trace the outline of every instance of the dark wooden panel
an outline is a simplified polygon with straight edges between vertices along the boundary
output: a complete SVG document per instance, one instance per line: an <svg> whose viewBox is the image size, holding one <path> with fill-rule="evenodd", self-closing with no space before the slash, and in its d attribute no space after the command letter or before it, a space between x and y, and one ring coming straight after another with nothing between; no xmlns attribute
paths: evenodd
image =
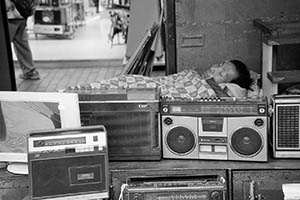
<svg viewBox="0 0 300 200"><path fill-rule="evenodd" d="M23 200L24 197L28 196L29 192L28 190L29 184L28 176L19 175L15 175L11 174L10 173L3 170L0 170L0 199L7 200Z"/></svg>
<svg viewBox="0 0 300 200"><path fill-rule="evenodd" d="M16 85L14 69L12 55L9 37L7 19L6 12L5 1L0 1L0 53L0 72L1 76L0 83L0 90L5 91L9 91L16 90Z"/></svg>
<svg viewBox="0 0 300 200"><path fill-rule="evenodd" d="M166 75L172 74L177 72L176 57L176 36L175 17L175 0L164 0L165 4L165 11L166 19L165 26L166 50L166 54L165 58L166 64Z"/></svg>
<svg viewBox="0 0 300 200"><path fill-rule="evenodd" d="M299 183L300 177L300 170L287 170L289 169L283 170L269 169L267 170L237 171L233 171L232 176L233 174L232 182L233 180L233 200L249 200L252 196L254 200L255 199L281 200L284 199L282 188L282 183ZM252 189L253 193L250 193Z"/></svg>
<svg viewBox="0 0 300 200"><path fill-rule="evenodd" d="M300 68L300 43L296 44L283 45L277 46L277 56L275 59L276 61L277 62L273 64L277 66L273 66L277 68L274 69L279 71L290 70L299 70ZM274 54L275 52L275 48L273 48L274 50ZM300 34L299 36L299 41L300 39ZM276 54L274 55L275 56L276 56Z"/></svg>
<svg viewBox="0 0 300 200"><path fill-rule="evenodd" d="M300 169L300 159L277 159L269 158L269 162L258 162L236 161L232 161L210 160L188 160L190 159L185 160L179 159L162 159L161 161L151 162L153 161L131 162L110 162L110 168L112 171L119 170L134 170L138 169L146 171L147 170L158 169L162 170L173 169L212 169L216 170L229 169L237 169L241 170L245 169L249 169L249 166L254 169Z"/></svg>
<svg viewBox="0 0 300 200"><path fill-rule="evenodd" d="M112 195L114 199L118 199L120 193L121 185L126 182L127 177L147 176L196 175L218 175L224 177L227 181L229 200L231 199L231 191L233 194L234 200L243 200L239 197L245 196L246 200L249 194L243 191L249 191L248 187L251 182L255 181L256 187L259 186L259 191L263 192L267 191L271 193L273 192L278 194L282 183L300 180L300 159L270 159L269 162L242 162L202 160L168 160L164 159L160 161L144 161L136 162L132 161L112 162L109 163L110 171L110 195ZM9 195L15 192L22 196L22 197L28 194L28 189L29 183L28 176L17 176L9 173L3 170L0 170L0 195ZM277 200L270 198L264 198L268 199ZM250 166L252 170L248 170ZM8 199L11 200L17 200L15 199Z"/></svg>

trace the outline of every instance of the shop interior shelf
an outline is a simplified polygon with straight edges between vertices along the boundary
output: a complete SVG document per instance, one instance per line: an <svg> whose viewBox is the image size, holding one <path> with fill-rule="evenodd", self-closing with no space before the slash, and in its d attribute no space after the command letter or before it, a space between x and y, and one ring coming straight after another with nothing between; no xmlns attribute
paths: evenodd
<svg viewBox="0 0 300 200"><path fill-rule="evenodd" d="M280 71L268 72L267 75L268 79L273 83L288 83L299 82L300 80L300 70L290 70L286 71Z"/></svg>

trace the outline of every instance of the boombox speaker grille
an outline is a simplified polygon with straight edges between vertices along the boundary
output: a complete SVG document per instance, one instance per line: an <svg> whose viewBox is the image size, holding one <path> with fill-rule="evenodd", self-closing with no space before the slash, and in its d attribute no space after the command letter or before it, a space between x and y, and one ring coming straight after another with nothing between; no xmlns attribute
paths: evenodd
<svg viewBox="0 0 300 200"><path fill-rule="evenodd" d="M231 141L231 147L232 147L234 151L243 156L253 156L257 154L262 148L263 142L261 137L259 133L253 129L245 127L237 130L232 134Z"/></svg>
<svg viewBox="0 0 300 200"><path fill-rule="evenodd" d="M95 123L91 124L98 124L96 123L102 124L106 127L108 135L108 142L109 150L111 150L110 146L115 148L118 147L122 148L129 147L142 147L151 146L151 131L154 131L151 122L150 124L151 118L150 112L115 112L102 112L98 114L100 115L95 115Z"/></svg>
<svg viewBox="0 0 300 200"><path fill-rule="evenodd" d="M281 148L298 148L299 146L299 106L278 106L278 119L277 121L278 125L277 130L278 130L277 134L278 140L278 147Z"/></svg>
<svg viewBox="0 0 300 200"><path fill-rule="evenodd" d="M175 127L169 131L166 138L167 144L168 147L174 152L178 154L184 154L188 153L194 149L195 145L195 141L194 135L188 128L182 127Z"/></svg>

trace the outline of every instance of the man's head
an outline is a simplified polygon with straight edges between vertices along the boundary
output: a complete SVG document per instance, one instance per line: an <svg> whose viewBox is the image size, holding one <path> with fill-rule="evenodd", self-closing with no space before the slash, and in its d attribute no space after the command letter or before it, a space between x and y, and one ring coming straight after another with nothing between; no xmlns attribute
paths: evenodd
<svg viewBox="0 0 300 200"><path fill-rule="evenodd" d="M233 83L237 84L241 87L247 89L249 89L252 82L252 80L250 77L250 73L246 65L242 62L238 60L231 60L229 61L224 61L223 63L214 65L213 64L212 68L214 72L213 77L216 83Z"/></svg>

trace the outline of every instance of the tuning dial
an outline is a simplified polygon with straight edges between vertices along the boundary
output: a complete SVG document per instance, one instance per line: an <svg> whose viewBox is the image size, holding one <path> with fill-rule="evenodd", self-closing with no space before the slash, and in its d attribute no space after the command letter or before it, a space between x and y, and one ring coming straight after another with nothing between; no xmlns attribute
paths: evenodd
<svg viewBox="0 0 300 200"><path fill-rule="evenodd" d="M213 191L211 194L211 199L214 200L221 200L221 195L219 191Z"/></svg>

